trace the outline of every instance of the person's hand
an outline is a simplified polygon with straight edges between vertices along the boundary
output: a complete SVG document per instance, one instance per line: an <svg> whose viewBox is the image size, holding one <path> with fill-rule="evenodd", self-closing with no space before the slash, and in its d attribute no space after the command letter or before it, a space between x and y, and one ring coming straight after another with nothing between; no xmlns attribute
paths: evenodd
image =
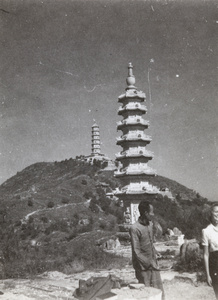
<svg viewBox="0 0 218 300"><path fill-rule="evenodd" d="M209 286L212 286L212 280L210 276L208 274L207 278L207 282Z"/></svg>
<svg viewBox="0 0 218 300"><path fill-rule="evenodd" d="M156 257L157 259L161 259L162 257L163 256L159 253L156 253Z"/></svg>
<svg viewBox="0 0 218 300"><path fill-rule="evenodd" d="M159 271L160 270L158 264L157 265L156 261L152 260L151 262L151 266L153 270L155 270Z"/></svg>

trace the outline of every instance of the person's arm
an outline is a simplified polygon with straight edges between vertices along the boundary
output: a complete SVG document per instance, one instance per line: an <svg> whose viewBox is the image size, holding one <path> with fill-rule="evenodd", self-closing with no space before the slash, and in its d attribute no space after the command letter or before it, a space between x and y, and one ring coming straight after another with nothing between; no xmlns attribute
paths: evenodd
<svg viewBox="0 0 218 300"><path fill-rule="evenodd" d="M205 268L207 280L208 285L211 286L212 286L212 280L210 276L209 269L209 247L207 246L203 246L203 256Z"/></svg>

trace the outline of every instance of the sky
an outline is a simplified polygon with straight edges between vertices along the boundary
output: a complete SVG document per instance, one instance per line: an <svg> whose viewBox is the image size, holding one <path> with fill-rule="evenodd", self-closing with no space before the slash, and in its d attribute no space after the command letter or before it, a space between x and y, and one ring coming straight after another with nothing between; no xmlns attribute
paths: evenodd
<svg viewBox="0 0 218 300"><path fill-rule="evenodd" d="M154 152L154 158L149 164L158 174L174 180L196 191L210 200L218 200L218 91L217 84L218 16L217 12L218 4L216 0L100 0L0 0L0 7L0 184L33 163L59 161L91 153L91 127L96 121L100 128L101 152L113 159L122 148L116 145L116 138L122 134L116 130L116 123L122 119L117 113L119 106L118 97L125 92L128 63L132 62L137 88L146 93L146 105L148 109L145 119L150 120L150 126L146 133L152 136L152 143L146 148Z"/></svg>

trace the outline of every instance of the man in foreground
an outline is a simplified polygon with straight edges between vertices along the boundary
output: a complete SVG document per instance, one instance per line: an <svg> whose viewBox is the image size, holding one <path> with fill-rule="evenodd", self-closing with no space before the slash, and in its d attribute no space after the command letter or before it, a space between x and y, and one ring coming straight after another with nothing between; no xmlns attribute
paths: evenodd
<svg viewBox="0 0 218 300"><path fill-rule="evenodd" d="M138 221L131 226L130 231L132 251L132 258L133 266L135 270L136 277L140 283L144 284L148 287L153 287L162 290L162 300L165 299L162 281L160 276L160 272L157 261L157 252L154 247L153 242L153 227L152 223L153 211L153 206L145 201L141 201L138 207L140 215Z"/></svg>

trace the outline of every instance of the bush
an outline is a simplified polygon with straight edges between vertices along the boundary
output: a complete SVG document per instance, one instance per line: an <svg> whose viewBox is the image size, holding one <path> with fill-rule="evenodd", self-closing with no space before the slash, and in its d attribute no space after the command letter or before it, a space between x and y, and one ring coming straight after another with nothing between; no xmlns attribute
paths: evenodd
<svg viewBox="0 0 218 300"><path fill-rule="evenodd" d="M69 274L76 273L84 271L85 267L84 269L84 261L81 259L76 258L75 260L74 260L70 263L64 266L63 272L68 275Z"/></svg>
<svg viewBox="0 0 218 300"><path fill-rule="evenodd" d="M186 262L184 262L180 259L176 262L175 266L175 270L177 271L188 272L202 272L204 268L203 258L201 254L196 254L196 255L192 257L192 259Z"/></svg>
<svg viewBox="0 0 218 300"><path fill-rule="evenodd" d="M64 204L68 204L69 203L69 199L65 198L64 198L60 201Z"/></svg>
<svg viewBox="0 0 218 300"><path fill-rule="evenodd" d="M33 206L33 202L30 198L28 201L28 206L32 207Z"/></svg>
<svg viewBox="0 0 218 300"><path fill-rule="evenodd" d="M48 218L45 216L43 216L40 218L43 223L48 223Z"/></svg>
<svg viewBox="0 0 218 300"><path fill-rule="evenodd" d="M175 266L176 270L186 272L193 272L202 271L204 267L203 258L200 248L200 247L199 243L195 242L184 242L180 249L180 257L178 261Z"/></svg>
<svg viewBox="0 0 218 300"><path fill-rule="evenodd" d="M73 260L78 259L78 260L83 262L84 269L90 269L88 270L97 269L120 268L124 267L128 262L129 264L129 259L123 257L119 257L114 254L110 254L105 252L94 244L93 241L85 240L80 241L78 240L76 245L74 245L73 250ZM83 249L83 251L80 250Z"/></svg>
<svg viewBox="0 0 218 300"><path fill-rule="evenodd" d="M87 199L89 199L93 197L93 193L91 191L87 191L82 195Z"/></svg>
<svg viewBox="0 0 218 300"><path fill-rule="evenodd" d="M54 206L54 202L50 201L49 203L48 201L47 207L49 208L53 208Z"/></svg>

